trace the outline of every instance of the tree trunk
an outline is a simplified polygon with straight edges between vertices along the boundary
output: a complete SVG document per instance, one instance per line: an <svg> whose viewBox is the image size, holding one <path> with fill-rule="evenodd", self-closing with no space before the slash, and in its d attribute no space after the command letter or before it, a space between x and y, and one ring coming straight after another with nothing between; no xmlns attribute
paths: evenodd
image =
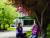
<svg viewBox="0 0 50 38"><path fill-rule="evenodd" d="M5 28L5 24L3 24L3 30L7 30Z"/></svg>
<svg viewBox="0 0 50 38"><path fill-rule="evenodd" d="M47 8L46 6L42 12L41 17L41 24L42 30L41 28L42 34L42 38L47 38L47 23L48 25L47 20L47 12L46 8Z"/></svg>
<svg viewBox="0 0 50 38"><path fill-rule="evenodd" d="M47 32L46 31L48 30L44 29L43 28L42 34L42 38L47 38Z"/></svg>
<svg viewBox="0 0 50 38"><path fill-rule="evenodd" d="M1 23L0 25L0 31L1 29Z"/></svg>
<svg viewBox="0 0 50 38"><path fill-rule="evenodd" d="M10 24L8 24L9 26L10 28Z"/></svg>
<svg viewBox="0 0 50 38"><path fill-rule="evenodd" d="M42 28L42 38L47 38L47 26L48 22L47 24L46 19L44 19L44 22Z"/></svg>

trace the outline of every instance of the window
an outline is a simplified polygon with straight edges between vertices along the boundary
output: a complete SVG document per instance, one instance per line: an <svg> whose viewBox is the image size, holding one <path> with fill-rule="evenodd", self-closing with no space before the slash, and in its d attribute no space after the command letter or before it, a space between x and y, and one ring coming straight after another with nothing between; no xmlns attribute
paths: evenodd
<svg viewBox="0 0 50 38"><path fill-rule="evenodd" d="M33 24L33 20L24 20L24 25L32 25Z"/></svg>

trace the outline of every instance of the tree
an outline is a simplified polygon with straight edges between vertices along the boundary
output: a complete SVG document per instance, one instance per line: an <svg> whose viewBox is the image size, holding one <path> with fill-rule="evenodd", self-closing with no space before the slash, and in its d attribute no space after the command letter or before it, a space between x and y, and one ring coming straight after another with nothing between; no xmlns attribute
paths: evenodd
<svg viewBox="0 0 50 38"><path fill-rule="evenodd" d="M17 15L15 7L11 6L13 5L8 5L3 2L0 0L0 25L3 24L5 30L5 24L11 25L9 24L13 23L13 21L16 17Z"/></svg>
<svg viewBox="0 0 50 38"><path fill-rule="evenodd" d="M42 34L42 38L48 38L46 37L47 35L47 31L46 33L47 29L47 24L50 23L50 19L49 21L50 17L49 19L50 15L50 7L49 9L50 6L47 5L50 5L50 1L48 0L18 0L18 3L17 2L16 0L15 0L17 4L22 4L25 8L27 8L31 9L33 15L34 14L36 16L38 23L39 23L43 33ZM43 37L43 35L44 35L44 36Z"/></svg>
<svg viewBox="0 0 50 38"><path fill-rule="evenodd" d="M48 15L50 17L47 12L48 8L47 10L48 6L48 4L46 0L28 0L30 1L26 0L25 0L23 4L24 5L28 8L32 9L32 13L35 14L36 17L39 23L42 30L42 38L48 38L46 37L47 33L46 30L47 32L47 25L48 23L47 22L49 18L48 19ZM33 9L35 12L36 13L33 13ZM43 37L43 35L44 35L44 36Z"/></svg>

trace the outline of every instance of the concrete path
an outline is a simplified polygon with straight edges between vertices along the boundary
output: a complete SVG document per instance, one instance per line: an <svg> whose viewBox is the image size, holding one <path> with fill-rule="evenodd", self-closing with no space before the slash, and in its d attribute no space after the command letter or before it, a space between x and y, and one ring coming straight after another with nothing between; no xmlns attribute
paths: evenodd
<svg viewBox="0 0 50 38"><path fill-rule="evenodd" d="M0 38L16 38L16 31L8 31L6 32L0 32ZM22 32L30 31L31 27L23 27L23 29L24 31ZM39 38L41 38L40 36Z"/></svg>
<svg viewBox="0 0 50 38"><path fill-rule="evenodd" d="M10 31L12 32L0 32L0 38L16 38L16 32L14 31Z"/></svg>
<svg viewBox="0 0 50 38"><path fill-rule="evenodd" d="M16 38L16 31L10 31L8 32L0 32L0 38ZM23 27L23 32L30 31L31 27Z"/></svg>

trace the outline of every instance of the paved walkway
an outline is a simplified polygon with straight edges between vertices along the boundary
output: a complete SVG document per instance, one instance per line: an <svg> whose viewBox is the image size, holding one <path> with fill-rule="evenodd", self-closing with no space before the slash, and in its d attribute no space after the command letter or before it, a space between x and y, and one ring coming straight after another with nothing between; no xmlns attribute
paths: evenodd
<svg viewBox="0 0 50 38"><path fill-rule="evenodd" d="M5 38L16 37L16 32L14 31L10 31L12 32L1 32L0 34L0 38Z"/></svg>
<svg viewBox="0 0 50 38"><path fill-rule="evenodd" d="M10 31L8 32L0 32L0 38L16 38L16 31ZM23 27L24 32L29 31L30 31L31 27Z"/></svg>
<svg viewBox="0 0 50 38"><path fill-rule="evenodd" d="M10 31L8 32L0 32L0 38L16 38L16 31ZM23 27L24 32L29 31L30 31L31 27ZM41 37L40 36L40 38L41 38Z"/></svg>

